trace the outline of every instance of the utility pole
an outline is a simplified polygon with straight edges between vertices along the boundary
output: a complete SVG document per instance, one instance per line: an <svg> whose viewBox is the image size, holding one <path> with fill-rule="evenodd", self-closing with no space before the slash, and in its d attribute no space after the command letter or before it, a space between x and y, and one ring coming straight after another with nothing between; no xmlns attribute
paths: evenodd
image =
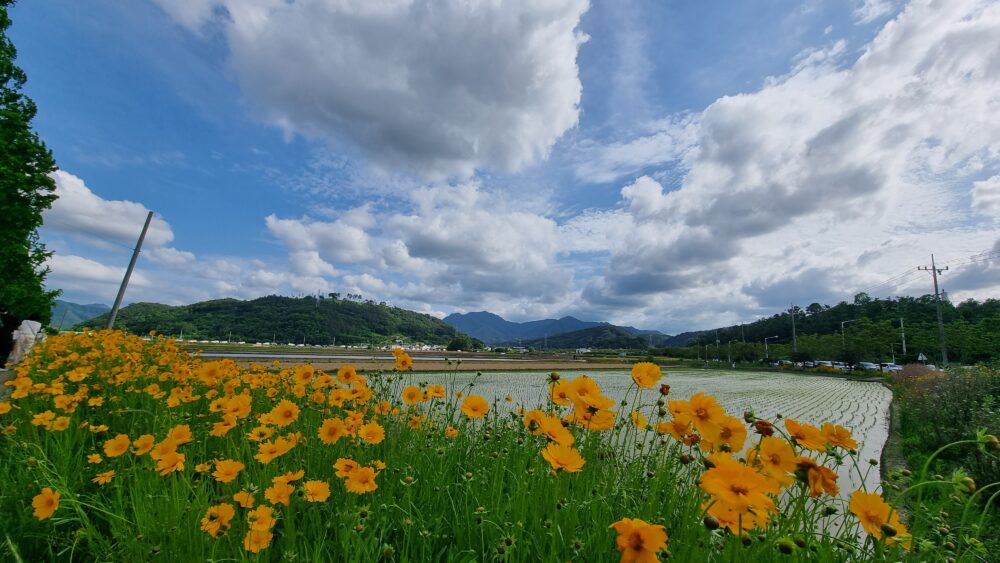
<svg viewBox="0 0 1000 563"><path fill-rule="evenodd" d="M902 352L905 357L906 354L906 343L905 336L904 319L900 316L900 324L902 343Z"/></svg>
<svg viewBox="0 0 1000 563"><path fill-rule="evenodd" d="M118 293L110 314L107 328L112 330L131 275L138 258L141 248L153 215L152 210L148 214L138 240Z"/></svg>
<svg viewBox="0 0 1000 563"><path fill-rule="evenodd" d="M934 256L932 253L931 258L932 263L929 268L924 266L918 267L918 270L931 272L933 278L935 297L939 338L941 350L942 365L945 366L948 364L948 360L943 322L941 303L941 295L939 289L937 276L943 272L948 270L947 266L943 268L936 268Z"/></svg>
<svg viewBox="0 0 1000 563"><path fill-rule="evenodd" d="M797 353L797 341L795 319L796 313L794 304L791 304L791 308L790 310L792 325L793 347L793 353Z"/></svg>

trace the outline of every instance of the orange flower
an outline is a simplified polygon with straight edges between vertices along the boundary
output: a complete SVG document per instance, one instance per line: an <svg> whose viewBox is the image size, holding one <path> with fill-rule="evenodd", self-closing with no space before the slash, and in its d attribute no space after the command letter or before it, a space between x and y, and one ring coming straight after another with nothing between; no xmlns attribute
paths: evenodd
<svg viewBox="0 0 1000 563"><path fill-rule="evenodd" d="M657 553L666 548L668 539L667 535L663 526L650 524L640 519L634 519L624 518L608 527L615 529L617 533L616 541L618 550L622 553L621 563L650 563L658 561Z"/></svg>
<svg viewBox="0 0 1000 563"><path fill-rule="evenodd" d="M0 402L0 415L6 414L10 412L12 409L11 403L8 401L4 401Z"/></svg>
<svg viewBox="0 0 1000 563"><path fill-rule="evenodd" d="M207 533L213 538L217 538L219 534L229 529L231 521L235 514L235 509L230 503L223 503L209 507L201 521L201 529Z"/></svg>
<svg viewBox="0 0 1000 563"><path fill-rule="evenodd" d="M247 533L244 539L244 549L249 552L254 553L258 553L269 546L273 536L269 530L255 530L251 529Z"/></svg>
<svg viewBox="0 0 1000 563"><path fill-rule="evenodd" d="M291 483L303 478L305 473L304 470L300 470L293 472L289 471L282 475L276 476L272 479L272 483Z"/></svg>
<svg viewBox="0 0 1000 563"><path fill-rule="evenodd" d="M793 480L790 474L796 468L796 458L793 448L786 440L775 437L763 437L760 442L758 451L755 458L760 463L762 473L774 479L783 485L789 485Z"/></svg>
<svg viewBox="0 0 1000 563"><path fill-rule="evenodd" d="M376 490L378 486L374 480L378 474L373 467L359 466L350 471L345 482L346 491L357 494L362 494Z"/></svg>
<svg viewBox="0 0 1000 563"><path fill-rule="evenodd" d="M303 385L308 385L312 380L315 373L313 366L306 364L296 368L292 379L295 383Z"/></svg>
<svg viewBox="0 0 1000 563"><path fill-rule="evenodd" d="M631 414L631 420L633 425L637 428L645 430L649 425L648 421L642 413L638 411L633 411Z"/></svg>
<svg viewBox="0 0 1000 563"><path fill-rule="evenodd" d="M760 511L772 512L776 508L774 502L767 494L776 494L780 491L775 483L753 469L733 460L723 461L716 457L717 465L706 471L702 476L699 484L701 488L721 502L741 513Z"/></svg>
<svg viewBox="0 0 1000 563"><path fill-rule="evenodd" d="M107 457L111 458L120 456L127 452L130 445L130 441L128 436L124 434L118 434L115 438L105 441L103 445L103 449Z"/></svg>
<svg viewBox="0 0 1000 563"><path fill-rule="evenodd" d="M89 454L87 458L87 462L90 464L99 464L102 462L103 458L98 454L94 453L95 454Z"/></svg>
<svg viewBox="0 0 1000 563"><path fill-rule="evenodd" d="M747 434L747 429L742 420L732 416L723 417L717 426L710 427L710 433L705 435L706 440L711 442L716 449L723 444L727 445L731 451L738 452L743 449Z"/></svg>
<svg viewBox="0 0 1000 563"><path fill-rule="evenodd" d="M692 430L692 424L690 416L686 414L677 414L669 421L664 421L657 424L656 431L660 434L670 434L676 441L682 441L684 437L690 434Z"/></svg>
<svg viewBox="0 0 1000 563"><path fill-rule="evenodd" d="M250 492L246 491L241 491L233 495L234 502L235 501L243 508L248 509L253 507L255 503L255 498Z"/></svg>
<svg viewBox="0 0 1000 563"><path fill-rule="evenodd" d="M311 502L324 502L330 497L330 487L328 483L324 481L314 480L303 482L304 492L304 500Z"/></svg>
<svg viewBox="0 0 1000 563"><path fill-rule="evenodd" d="M32 504L34 510L33 514L40 522L50 517L58 509L61 493L55 492L50 488L44 487L39 494L33 497Z"/></svg>
<svg viewBox="0 0 1000 563"><path fill-rule="evenodd" d="M290 496L294 491L294 487L288 483L284 482L276 482L265 490L265 498L273 504L282 504L288 506L290 502Z"/></svg>
<svg viewBox="0 0 1000 563"><path fill-rule="evenodd" d="M279 427L285 427L291 424L298 418L300 411L299 407L294 403L286 399L282 399L268 414L268 420L273 424Z"/></svg>
<svg viewBox="0 0 1000 563"><path fill-rule="evenodd" d="M402 392L402 399L405 404L410 405L414 405L422 402L425 398L424 392L419 387L413 386L406 386Z"/></svg>
<svg viewBox="0 0 1000 563"><path fill-rule="evenodd" d="M400 349L398 354L394 350L395 360L395 366L398 371L404 371L408 370L412 368L413 362L412 358L405 352Z"/></svg>
<svg viewBox="0 0 1000 563"><path fill-rule="evenodd" d="M275 430L267 426L262 425L251 430L247 435L249 440L256 442L261 442L268 439L274 434Z"/></svg>
<svg viewBox="0 0 1000 563"><path fill-rule="evenodd" d="M826 452L826 442L820 430L814 426L800 423L793 419L785 419L785 426L790 435L800 447L819 452Z"/></svg>
<svg viewBox="0 0 1000 563"><path fill-rule="evenodd" d="M215 463L215 470L212 475L220 482L228 483L236 479L240 471L241 471L246 467L243 463L233 460L223 460Z"/></svg>
<svg viewBox="0 0 1000 563"><path fill-rule="evenodd" d="M838 475L830 469L820 465L815 461L810 458L801 455L796 462L799 473L804 473L804 480L807 481L810 489L810 496L816 497L821 495L824 491L831 496L836 496L839 490L837 484Z"/></svg>
<svg viewBox="0 0 1000 563"><path fill-rule="evenodd" d="M569 406L572 402L572 390L570 385L566 382L560 381L556 381L550 385L549 393L550 399L555 403L562 406Z"/></svg>
<svg viewBox="0 0 1000 563"><path fill-rule="evenodd" d="M325 444L330 445L335 443L346 434L346 427L342 419L336 417L331 419L325 419L319 429L319 436L321 441Z"/></svg>
<svg viewBox="0 0 1000 563"><path fill-rule="evenodd" d="M871 536L882 539L887 525L896 531L894 535L885 537L886 544L891 544L902 540L907 549L911 540L906 528L900 521L897 512L876 493L868 493L858 490L851 495L849 503L849 509L859 520L864 530Z"/></svg>
<svg viewBox="0 0 1000 563"><path fill-rule="evenodd" d="M652 389L662 376L660 367L654 363L648 362L640 362L633 365L631 372L633 381L640 387L648 389Z"/></svg>
<svg viewBox="0 0 1000 563"><path fill-rule="evenodd" d="M844 448L850 450L856 450L858 446L857 442L853 439L849 430L839 425L835 425L829 422L822 423L821 432L823 437L828 444Z"/></svg>
<svg viewBox="0 0 1000 563"><path fill-rule="evenodd" d="M437 384L431 384L427 386L426 392L426 396L428 399L437 398L444 398L446 395L446 391L443 385Z"/></svg>
<svg viewBox="0 0 1000 563"><path fill-rule="evenodd" d="M165 454L157 461L156 469L160 475L165 477L171 473L184 470L185 455L174 451Z"/></svg>
<svg viewBox="0 0 1000 563"><path fill-rule="evenodd" d="M344 458L339 458L333 466L336 471L336 476L340 478L345 478L349 476L350 472L359 467L358 463L350 459Z"/></svg>
<svg viewBox="0 0 1000 563"><path fill-rule="evenodd" d="M563 425L561 420L553 416L542 416L538 424L538 432L544 435L550 440L565 446L570 446L575 442L575 438L571 432Z"/></svg>
<svg viewBox="0 0 1000 563"><path fill-rule="evenodd" d="M355 368L350 365L344 365L338 369L337 376L338 381L344 384L349 385L353 383L357 379L358 375Z"/></svg>
<svg viewBox="0 0 1000 563"><path fill-rule="evenodd" d="M578 451L570 446L564 445L557 443L550 443L541 453L543 458L550 463L553 469L557 471L561 469L570 472L579 472L585 463L585 460Z"/></svg>
<svg viewBox="0 0 1000 563"><path fill-rule="evenodd" d="M608 409L615 404L615 401L606 397L602 394L599 386L592 378L582 375L568 382L569 391L569 395L577 410L590 412Z"/></svg>
<svg viewBox="0 0 1000 563"><path fill-rule="evenodd" d="M392 409L391 403L385 400L381 400L376 404L374 408L374 413L382 415L389 414Z"/></svg>
<svg viewBox="0 0 1000 563"><path fill-rule="evenodd" d="M469 395L463 402L461 406L461 411L470 418L481 418L486 415L489 410L489 404L485 399L477 395Z"/></svg>
<svg viewBox="0 0 1000 563"><path fill-rule="evenodd" d="M446 437L450 438L454 438L458 436L459 434L459 430L451 426L449 426L445 429L445 433Z"/></svg>
<svg viewBox="0 0 1000 563"><path fill-rule="evenodd" d="M152 449L155 443L155 439L153 435L145 434L140 436L134 441L132 443L132 454L139 456L144 455Z"/></svg>
<svg viewBox="0 0 1000 563"><path fill-rule="evenodd" d="M98 474L91 481L99 485L103 485L109 483L113 478L115 474L115 470L111 470L106 472Z"/></svg>
<svg viewBox="0 0 1000 563"><path fill-rule="evenodd" d="M176 442L168 438L156 444L150 452L151 459L159 460L166 455L172 453L176 452L177 444Z"/></svg>
<svg viewBox="0 0 1000 563"><path fill-rule="evenodd" d="M167 438L175 442L179 446L190 442L194 439L189 426L185 424L173 427L168 433Z"/></svg>
<svg viewBox="0 0 1000 563"><path fill-rule="evenodd" d="M385 432L383 426L374 421L364 425L359 428L358 436L365 442L369 444L377 444L383 441L385 436Z"/></svg>
<svg viewBox="0 0 1000 563"><path fill-rule="evenodd" d="M718 426L726 416L725 410L719 405L714 397L701 392L693 395L686 404L687 408L681 412L690 416L695 427L700 434L705 435L712 435L718 433ZM683 408L685 405L683 401L677 401L679 407ZM671 405L673 408L675 402L671 400Z"/></svg>
<svg viewBox="0 0 1000 563"><path fill-rule="evenodd" d="M254 457L264 465L287 453L295 446L296 441L284 437L280 437L271 443L271 441L262 443L258 446L258 452Z"/></svg>
<svg viewBox="0 0 1000 563"><path fill-rule="evenodd" d="M247 515L249 529L255 531L265 531L269 530L275 525L276 521L273 515L273 507L262 505L250 511Z"/></svg>

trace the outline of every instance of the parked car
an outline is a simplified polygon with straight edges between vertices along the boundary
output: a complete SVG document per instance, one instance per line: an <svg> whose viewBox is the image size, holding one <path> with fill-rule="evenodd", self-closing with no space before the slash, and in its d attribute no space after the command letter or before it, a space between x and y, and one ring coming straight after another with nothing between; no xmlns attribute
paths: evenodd
<svg viewBox="0 0 1000 563"><path fill-rule="evenodd" d="M891 372L896 372L902 370L902 366L892 363L882 363L881 366L884 371Z"/></svg>
<svg viewBox="0 0 1000 563"><path fill-rule="evenodd" d="M858 369L867 370L873 370L877 371L881 369L879 365L871 362L861 362L857 364Z"/></svg>

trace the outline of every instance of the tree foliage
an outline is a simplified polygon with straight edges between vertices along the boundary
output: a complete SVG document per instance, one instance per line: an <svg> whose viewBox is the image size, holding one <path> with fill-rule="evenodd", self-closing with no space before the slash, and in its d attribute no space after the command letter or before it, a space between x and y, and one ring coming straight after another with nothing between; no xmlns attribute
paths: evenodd
<svg viewBox="0 0 1000 563"><path fill-rule="evenodd" d="M459 334L454 328L432 316L373 302L325 299L310 297L294 298L274 295L251 300L221 299L181 306L173 306L151 303L134 303L120 310L116 320L116 328L124 328L135 333L146 333L151 330L173 336L183 334L186 339L213 340L227 340L231 337L233 341L292 343L328 345L333 344L388 344L398 339L433 344L447 344ZM106 325L108 314L104 314L79 325L101 328Z"/></svg>
<svg viewBox="0 0 1000 563"><path fill-rule="evenodd" d="M49 322L53 301L58 292L45 290L43 283L48 270L43 264L50 254L39 241L37 231L42 222L42 211L50 207L56 197L54 180L48 175L56 169L54 157L30 126L36 112L36 105L21 91L27 79L24 71L15 64L16 49L7 34L11 22L8 12L13 0L0 0L0 219L0 318L4 326L0 329L0 351L5 351L10 341L9 333L23 318Z"/></svg>

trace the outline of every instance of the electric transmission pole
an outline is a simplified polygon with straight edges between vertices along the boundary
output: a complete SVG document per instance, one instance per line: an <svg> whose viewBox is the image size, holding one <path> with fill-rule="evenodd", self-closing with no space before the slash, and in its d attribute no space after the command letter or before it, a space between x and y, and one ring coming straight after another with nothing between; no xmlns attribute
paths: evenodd
<svg viewBox="0 0 1000 563"><path fill-rule="evenodd" d="M153 211L149 211L129 264L115 300L112 310L109 315L109 319L107 329L112 329L113 327L131 275L136 263L145 237L153 215Z"/></svg>
<svg viewBox="0 0 1000 563"><path fill-rule="evenodd" d="M947 266L943 268L937 268L935 264L934 255L931 255L932 263L930 267L922 266L917 268L918 270L931 272L933 278L939 337L941 349L942 365L945 366L948 364L948 360L943 322L941 302L941 294L939 289L937 276L943 272L948 270Z"/></svg>

